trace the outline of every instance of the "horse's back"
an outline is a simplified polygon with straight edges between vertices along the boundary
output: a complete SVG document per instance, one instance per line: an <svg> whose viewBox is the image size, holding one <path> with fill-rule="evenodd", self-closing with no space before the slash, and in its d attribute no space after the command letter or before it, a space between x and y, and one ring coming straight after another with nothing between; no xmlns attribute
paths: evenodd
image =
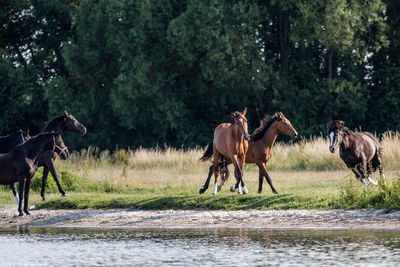
<svg viewBox="0 0 400 267"><path fill-rule="evenodd" d="M216 150L221 154L225 156L229 156L227 154L228 146L229 132L229 128L231 125L231 123L220 123L215 129L214 134L213 145Z"/></svg>
<svg viewBox="0 0 400 267"><path fill-rule="evenodd" d="M356 132L355 135L357 135L360 140L362 140L361 144L363 148L363 152L367 158L368 161L372 159L379 150L379 145L376 139L371 133L367 132Z"/></svg>

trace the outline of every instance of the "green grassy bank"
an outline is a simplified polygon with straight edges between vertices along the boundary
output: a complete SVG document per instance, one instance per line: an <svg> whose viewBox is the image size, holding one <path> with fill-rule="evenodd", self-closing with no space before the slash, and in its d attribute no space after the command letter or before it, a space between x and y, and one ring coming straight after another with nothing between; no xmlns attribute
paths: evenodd
<svg viewBox="0 0 400 267"><path fill-rule="evenodd" d="M245 169L245 182L250 192L247 196L229 192L229 188L234 182L233 171L231 166L231 177L218 196L211 195L214 183L212 178L209 190L202 195L197 194L204 183L210 163L203 163L198 161L203 149L182 150L168 149L139 150L133 151L120 150L113 153L91 149L76 152L66 161L57 160L56 164L63 188L68 193L68 197L61 197L51 176L48 180L46 191L47 200L43 202L39 196L41 184L41 168L36 175L32 187L30 204L42 208L58 209L93 208L105 209L114 208L169 209L237 210L242 209L300 209L373 208L400 209L400 185L398 172L400 165L398 161L400 142L399 134L385 134L381 141L384 151L384 164L388 178L386 183L380 182L379 186L366 188L357 180L341 161L338 154L330 154L327 140L319 138L294 144L278 144L274 147L272 159L268 165L274 185L280 194L274 196L265 180L262 195L257 194L258 184L258 167L248 164ZM15 205L15 201L8 187L0 187L0 205ZM373 177L378 179L378 173Z"/></svg>

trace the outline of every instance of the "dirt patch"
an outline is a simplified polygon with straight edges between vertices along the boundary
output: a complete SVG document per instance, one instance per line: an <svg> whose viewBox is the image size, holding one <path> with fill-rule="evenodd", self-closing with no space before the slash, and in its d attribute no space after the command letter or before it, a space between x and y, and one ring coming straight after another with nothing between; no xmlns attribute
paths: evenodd
<svg viewBox="0 0 400 267"><path fill-rule="evenodd" d="M31 210L31 215L19 217L15 209L3 208L0 212L0 227L31 226L62 227L136 227L197 228L233 227L266 228L369 228L400 229L400 211L386 213L384 210L275 210L219 211L197 211L175 210L150 211L122 209L100 210Z"/></svg>

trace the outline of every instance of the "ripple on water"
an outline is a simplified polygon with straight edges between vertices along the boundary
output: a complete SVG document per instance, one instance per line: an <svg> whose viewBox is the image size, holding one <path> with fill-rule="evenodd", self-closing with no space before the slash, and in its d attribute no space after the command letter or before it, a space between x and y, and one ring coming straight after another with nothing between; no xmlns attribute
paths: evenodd
<svg viewBox="0 0 400 267"><path fill-rule="evenodd" d="M81 266L127 265L132 264L150 266L185 266L193 264L208 266L222 265L237 266L277 265L282 266L316 265L333 266L364 266L373 265L396 266L400 264L400 231L352 230L301 230L225 229L136 229L130 230L120 229L42 228L22 228L13 229L0 229L0 243L2 248L0 252L1 266L33 266L46 265Z"/></svg>

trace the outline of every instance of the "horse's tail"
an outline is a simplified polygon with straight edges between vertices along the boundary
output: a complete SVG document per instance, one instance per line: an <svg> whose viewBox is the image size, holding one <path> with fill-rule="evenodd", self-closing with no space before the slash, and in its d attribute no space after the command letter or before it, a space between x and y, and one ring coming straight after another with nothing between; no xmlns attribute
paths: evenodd
<svg viewBox="0 0 400 267"><path fill-rule="evenodd" d="M200 157L200 161L206 161L212 158L214 152L213 151L213 143L209 144L206 150L203 154L201 158Z"/></svg>

